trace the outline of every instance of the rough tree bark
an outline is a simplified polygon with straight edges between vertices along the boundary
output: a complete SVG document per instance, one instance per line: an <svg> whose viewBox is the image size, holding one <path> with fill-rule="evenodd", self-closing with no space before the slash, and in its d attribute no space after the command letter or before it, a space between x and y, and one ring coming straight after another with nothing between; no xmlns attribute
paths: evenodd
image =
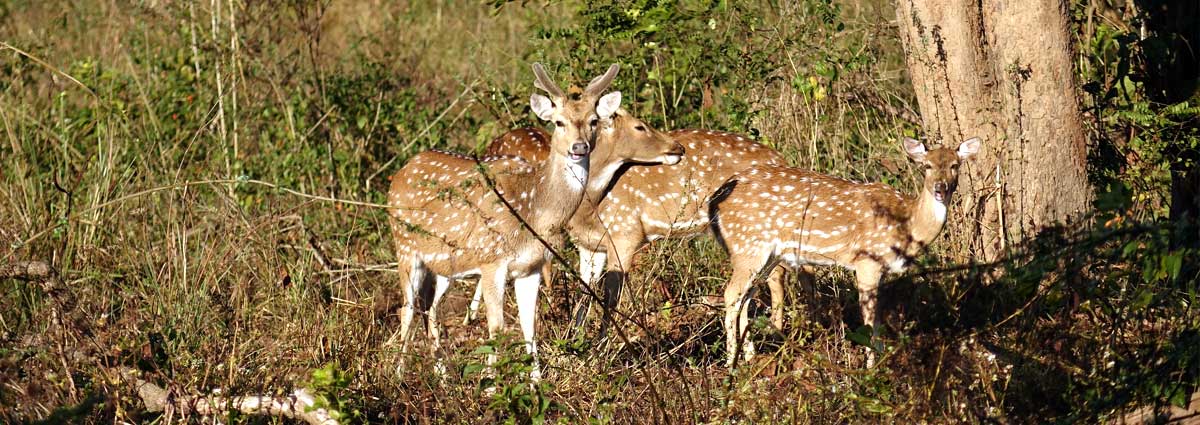
<svg viewBox="0 0 1200 425"><path fill-rule="evenodd" d="M974 163L965 165L944 238L956 260L992 261L1000 257L1008 246L1034 237L1045 228L1079 219L1090 207L1092 196L1086 173L1087 141L1076 89L1066 0L897 0L898 24L927 139L949 145L977 135L984 141L984 150Z"/></svg>

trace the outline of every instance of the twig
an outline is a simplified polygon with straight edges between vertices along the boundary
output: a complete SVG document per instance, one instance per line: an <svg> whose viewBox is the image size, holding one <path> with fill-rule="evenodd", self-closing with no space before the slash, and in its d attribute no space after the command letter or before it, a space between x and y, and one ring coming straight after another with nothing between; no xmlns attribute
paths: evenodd
<svg viewBox="0 0 1200 425"><path fill-rule="evenodd" d="M866 93L860 90L854 90L847 96L847 100L852 101L858 101L895 117L913 124L920 124L920 118L910 110L906 108L900 108L893 105L880 97L876 94L868 92Z"/></svg>
<svg viewBox="0 0 1200 425"><path fill-rule="evenodd" d="M465 87L463 91L445 108L441 112L434 120L427 124L425 128L401 148L401 152L408 151L416 142L427 134L433 126L440 122L449 111L458 104L461 99L469 93L473 92L473 89L478 82L478 79ZM377 176L389 167L400 155L394 155L365 180L366 187L370 188L370 182Z"/></svg>
<svg viewBox="0 0 1200 425"><path fill-rule="evenodd" d="M134 383L137 393L148 411L153 412L167 411L169 415L175 412L185 415L193 413L203 416L222 416L231 411L236 411L246 414L279 416L302 420L313 425L336 425L340 423L334 417L334 413L323 407L317 407L311 390L304 388L297 389L287 396L248 395L244 396L221 396L186 394L179 394L137 377L133 369L124 369L121 373L124 378Z"/></svg>
<svg viewBox="0 0 1200 425"><path fill-rule="evenodd" d="M39 281L42 291L51 298L50 308L51 322L57 325L62 331L55 339L60 361L65 375L70 385L69 388L73 400L78 398L75 380L66 361L67 357L65 354L68 320L64 315L64 311L68 312L74 309L75 303L74 294L67 290L60 278L58 273L52 266L42 261L26 261L0 265L0 279L13 278L28 281Z"/></svg>
<svg viewBox="0 0 1200 425"><path fill-rule="evenodd" d="M291 215L283 218L296 221L304 235L309 248L313 252L314 256L323 268L325 272L330 273L337 271L333 268L333 264L320 245L316 236L304 223L303 219L298 215Z"/></svg>
<svg viewBox="0 0 1200 425"><path fill-rule="evenodd" d="M68 74L32 55L5 42L0 41L0 47L8 49L20 55L25 57L46 68L68 79L83 89L95 98L99 100L99 96L94 91L72 76Z"/></svg>
<svg viewBox="0 0 1200 425"><path fill-rule="evenodd" d="M0 265L0 279L13 278L28 281L36 281L40 283L44 293L51 296L55 303L61 306L72 306L74 301L73 294L66 290L56 270L46 262L40 261L23 261Z"/></svg>

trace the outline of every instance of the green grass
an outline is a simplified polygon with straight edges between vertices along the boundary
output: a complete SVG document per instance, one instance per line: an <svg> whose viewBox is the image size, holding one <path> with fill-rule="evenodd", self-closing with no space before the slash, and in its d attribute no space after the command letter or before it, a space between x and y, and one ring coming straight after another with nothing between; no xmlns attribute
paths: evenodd
<svg viewBox="0 0 1200 425"><path fill-rule="evenodd" d="M276 394L312 385L354 421L527 422L540 418L565 422L888 422L1093 421L1131 403L1175 399L1197 383L1195 264L1172 267L1172 259L1192 252L1160 243L1166 233L1137 224L1049 234L1021 248L1004 265L978 268L947 264L936 246L916 272L889 285L887 350L878 368L865 369L855 300L846 271L819 269L815 283L790 282L786 329L758 331L760 358L731 374L725 369L720 311L701 301L720 292L728 271L721 249L709 238L657 243L643 252L621 308L626 315L603 346L573 338L563 302L583 296L561 279L544 292L539 328L545 381L530 387L524 379L529 360L505 339L485 345L483 324L457 325L472 287L459 284L445 302L447 376L440 379L421 345L397 375L398 348L385 343L398 328L392 246L383 210L326 198L382 203L388 177L416 152L435 147L471 152L508 128L535 123L527 110L531 61L546 61L559 80L579 82L614 60L624 64L617 81L630 109L660 128L708 127L749 133L779 150L796 166L912 190L917 173L898 150L898 137L919 132L902 111L913 102L887 1L809 1L785 4L682 2L678 5L504 2L501 8L465 1L373 5L367 2L265 3L229 8L229 3L56 4L18 0L0 7L0 262L39 260L55 265L76 302L66 305L35 281L0 279L0 421L154 422L168 419L145 408L121 370L140 370L144 379L195 393ZM485 350L498 350L505 361L494 378L477 373ZM231 415L229 423L263 421Z"/></svg>

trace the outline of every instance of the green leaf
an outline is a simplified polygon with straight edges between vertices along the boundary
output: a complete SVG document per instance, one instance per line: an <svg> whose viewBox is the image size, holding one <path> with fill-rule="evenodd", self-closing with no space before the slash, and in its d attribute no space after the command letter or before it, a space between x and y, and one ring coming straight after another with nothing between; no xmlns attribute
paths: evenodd
<svg viewBox="0 0 1200 425"><path fill-rule="evenodd" d="M1189 395L1182 386L1174 386L1171 391L1168 401L1173 405L1180 408L1186 408L1189 401Z"/></svg>
<svg viewBox="0 0 1200 425"><path fill-rule="evenodd" d="M484 370L487 366L483 364L473 363L465 366L463 369L462 375L464 378L478 373Z"/></svg>
<svg viewBox="0 0 1200 425"><path fill-rule="evenodd" d="M1177 279L1181 271L1183 259L1183 251L1175 251L1170 254L1164 255L1161 260L1162 268L1166 273L1168 278L1173 281Z"/></svg>
<svg viewBox="0 0 1200 425"><path fill-rule="evenodd" d="M866 324L858 328L853 332L847 334L845 338L859 345L873 348L872 342L872 328Z"/></svg>
<svg viewBox="0 0 1200 425"><path fill-rule="evenodd" d="M891 411L890 407L874 399L862 399L859 405L869 412L877 414L882 414L887 413Z"/></svg>
<svg viewBox="0 0 1200 425"><path fill-rule="evenodd" d="M1154 293L1148 289L1141 289L1136 296L1130 307L1132 311L1138 311L1143 309L1150 305L1154 298Z"/></svg>
<svg viewBox="0 0 1200 425"><path fill-rule="evenodd" d="M319 388L330 386L334 381L333 363L329 363L321 368L313 371L311 375L312 385Z"/></svg>

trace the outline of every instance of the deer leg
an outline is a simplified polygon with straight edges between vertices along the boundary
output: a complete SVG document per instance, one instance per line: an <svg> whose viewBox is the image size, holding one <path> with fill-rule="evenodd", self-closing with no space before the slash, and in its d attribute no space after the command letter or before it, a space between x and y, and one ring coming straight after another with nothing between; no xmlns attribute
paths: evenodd
<svg viewBox="0 0 1200 425"><path fill-rule="evenodd" d="M450 286L450 278L438 275L433 277L435 282L433 297L429 304L425 318L426 328L432 342L430 347L431 355L437 360L436 369L440 375L444 375L445 369L438 354L440 347L440 340L442 331L437 311L442 298Z"/></svg>
<svg viewBox="0 0 1200 425"><path fill-rule="evenodd" d="M579 276L582 283L587 288L592 288L594 283L602 276L602 270L604 269L607 253L600 251L594 251L581 245L578 247L579 265ZM588 315L590 314L591 296L585 293L579 300L574 313L574 325L577 332L582 332Z"/></svg>
<svg viewBox="0 0 1200 425"><path fill-rule="evenodd" d="M588 284L594 283L601 275L606 265L607 259L607 252L603 251L596 251L583 247L578 248L580 263L580 276L583 281Z"/></svg>
<svg viewBox="0 0 1200 425"><path fill-rule="evenodd" d="M546 287L546 301L550 306L558 306L555 302L555 294L554 290L555 286L555 277L553 264L553 260L546 260L541 269L541 274L543 282ZM557 307L555 309L557 312Z"/></svg>
<svg viewBox="0 0 1200 425"><path fill-rule="evenodd" d="M537 381L541 376L537 358L537 348L535 340L535 323L537 315L537 301L539 288L542 278L541 273L535 273L514 280L514 293L517 303L519 320L526 346L527 352L533 356L533 369L530 376L532 380Z"/></svg>
<svg viewBox="0 0 1200 425"><path fill-rule="evenodd" d="M481 268L480 283L484 303L489 339L493 339L504 329L503 302L508 270L506 265L488 266ZM495 363L496 354L488 354L486 364L491 365Z"/></svg>
<svg viewBox="0 0 1200 425"><path fill-rule="evenodd" d="M783 330L783 311L785 294L784 289L785 266L778 265L773 268L772 273L768 276L767 281L770 294L770 314L772 325L778 330Z"/></svg>
<svg viewBox="0 0 1200 425"><path fill-rule="evenodd" d="M612 269L613 263L608 261L610 252L616 252L611 239L606 237L605 241L610 246L604 250L594 250L583 246L579 246L580 264L580 272L581 278L588 288L594 288L593 284L599 281L604 291L586 293L580 298L574 314L576 331L582 333L591 312L591 305L593 301L593 295L606 296L608 285L608 274L605 269ZM606 324L602 324L601 337L606 330ZM607 304L607 297L604 302Z"/></svg>
<svg viewBox="0 0 1200 425"><path fill-rule="evenodd" d="M855 264L859 302L864 324L872 327L872 343L880 332L880 324L877 316L878 288L882 275L882 267L877 261L865 260ZM868 347L867 366L870 367L874 365L875 355L873 347Z"/></svg>
<svg viewBox="0 0 1200 425"><path fill-rule="evenodd" d="M601 326L597 339L603 339L606 335L608 328L611 324L614 312L619 306L621 295L629 274L633 267L633 258L640 244L638 239L629 238L613 239L612 256L612 262L606 257L607 269L602 276L604 301Z"/></svg>
<svg viewBox="0 0 1200 425"><path fill-rule="evenodd" d="M418 298L424 291L424 285L427 281L427 270L422 262L416 259L409 261L401 261L398 269L404 288L405 303L401 310L401 323L398 335L401 345L400 351L402 355L397 373L403 368L404 358L408 351L410 340L411 325L417 308L424 308L424 303L418 304ZM389 345L398 336L394 335L389 340Z"/></svg>
<svg viewBox="0 0 1200 425"><path fill-rule="evenodd" d="M426 280L425 275L426 271L423 264L416 260L400 266L400 274L402 279L406 280L404 288L405 303L401 310L401 323L399 335L402 353L407 353L410 338L409 334L414 316L417 308L425 308L417 303L419 295L423 292L423 285ZM403 269L407 266L407 270Z"/></svg>
<svg viewBox="0 0 1200 425"><path fill-rule="evenodd" d="M483 295L483 289L482 278L477 283L471 300L468 306L468 309L463 321L463 325L467 325L474 320L477 315L478 310L481 304Z"/></svg>
<svg viewBox="0 0 1200 425"><path fill-rule="evenodd" d="M755 355L754 343L748 339L748 314L747 310L749 293L757 273L769 264L769 255L763 254L757 255L735 255L731 260L733 267L733 272L729 281L726 286L724 295L725 307L725 326L727 341L727 367L733 367L738 351L739 344L741 345L744 359L748 361Z"/></svg>

